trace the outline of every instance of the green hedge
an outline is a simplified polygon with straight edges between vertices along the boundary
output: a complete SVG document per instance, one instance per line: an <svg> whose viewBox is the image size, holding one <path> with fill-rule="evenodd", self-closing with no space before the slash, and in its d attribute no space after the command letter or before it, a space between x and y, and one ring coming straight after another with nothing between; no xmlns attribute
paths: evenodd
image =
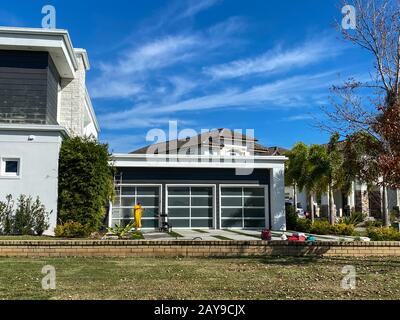
<svg viewBox="0 0 400 320"><path fill-rule="evenodd" d="M373 241L400 241L400 232L393 228L383 228L371 227L367 229L367 234L369 238Z"/></svg>
<svg viewBox="0 0 400 320"><path fill-rule="evenodd" d="M92 232L97 231L100 227L105 214L105 206L112 196L113 190L113 169L110 164L111 160L111 156L108 151L108 145L99 143L94 139L74 137L63 141L60 153L59 164L59 197L58 206L59 210L58 217L59 219L58 224L63 224L73 221L81 224L87 232Z"/></svg>
<svg viewBox="0 0 400 320"><path fill-rule="evenodd" d="M302 219L298 218L296 214L289 208L287 208L286 215L287 229L306 233L310 233L320 235L336 235L349 236L353 234L355 229L354 225L350 224L340 223L332 225L327 221L323 220L317 220L313 223L308 219Z"/></svg>

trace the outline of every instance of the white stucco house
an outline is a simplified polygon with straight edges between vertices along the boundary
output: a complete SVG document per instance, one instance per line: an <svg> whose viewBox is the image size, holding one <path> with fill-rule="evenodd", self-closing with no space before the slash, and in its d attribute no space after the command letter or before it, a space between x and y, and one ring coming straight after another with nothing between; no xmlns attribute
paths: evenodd
<svg viewBox="0 0 400 320"><path fill-rule="evenodd" d="M39 197L48 211L52 211L50 218L50 228L46 233L51 234L56 226L57 217L58 181L58 160L61 143L64 138L71 135L98 137L99 127L85 83L85 76L90 67L87 52L83 49L74 48L67 30L56 30L0 27L0 200L4 200L9 193L15 199L22 194Z"/></svg>

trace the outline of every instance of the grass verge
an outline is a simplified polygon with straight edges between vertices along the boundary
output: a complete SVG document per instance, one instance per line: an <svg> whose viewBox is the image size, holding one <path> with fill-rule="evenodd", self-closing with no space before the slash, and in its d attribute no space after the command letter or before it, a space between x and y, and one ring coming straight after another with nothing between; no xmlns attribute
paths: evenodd
<svg viewBox="0 0 400 320"><path fill-rule="evenodd" d="M210 232L204 231L206 230L197 229L193 229L193 231L200 233L206 234Z"/></svg>
<svg viewBox="0 0 400 320"><path fill-rule="evenodd" d="M111 258L97 257L85 258L81 257L73 258L0 258L0 300L9 299L28 299L85 300L89 299L112 300L132 300L149 299L153 300L188 299L223 300L258 299L264 300L275 299L283 300L290 299L354 300L363 299L400 299L400 258L391 257L373 258L323 258L269 257L221 258ZM344 290L341 285L343 277L342 270L345 265L353 265L357 271L357 290ZM43 275L41 271L44 265L51 265L55 267L57 278L55 290L43 290L41 284Z"/></svg>
<svg viewBox="0 0 400 320"><path fill-rule="evenodd" d="M230 238L218 235L214 235L216 236L211 236L217 239L226 241L227 240L232 240L234 239L230 239Z"/></svg>
<svg viewBox="0 0 400 320"><path fill-rule="evenodd" d="M261 240L261 237L253 234L250 234L240 231L228 229L224 229L224 231L229 231L227 232L235 233L241 235L243 235L255 238L259 240Z"/></svg>
<svg viewBox="0 0 400 320"><path fill-rule="evenodd" d="M176 232L172 231L168 232L168 235L175 238L183 238L184 236Z"/></svg>

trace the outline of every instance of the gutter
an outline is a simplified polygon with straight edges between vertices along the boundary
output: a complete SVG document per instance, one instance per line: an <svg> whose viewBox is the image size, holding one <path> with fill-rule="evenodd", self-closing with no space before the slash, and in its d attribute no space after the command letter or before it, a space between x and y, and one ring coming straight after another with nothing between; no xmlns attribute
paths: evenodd
<svg viewBox="0 0 400 320"><path fill-rule="evenodd" d="M19 131L40 132L60 132L63 137L66 138L70 136L69 132L65 127L57 125L41 125L21 124L0 124L0 131L14 131L21 132Z"/></svg>

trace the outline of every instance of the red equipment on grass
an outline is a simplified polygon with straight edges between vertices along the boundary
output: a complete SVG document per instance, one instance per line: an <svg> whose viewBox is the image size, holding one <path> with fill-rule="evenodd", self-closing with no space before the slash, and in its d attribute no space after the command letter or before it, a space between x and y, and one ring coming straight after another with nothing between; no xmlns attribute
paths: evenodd
<svg viewBox="0 0 400 320"><path fill-rule="evenodd" d="M292 236L288 237L288 241L294 241L301 242L305 242L307 239L305 235L306 234L300 233L294 233Z"/></svg>

